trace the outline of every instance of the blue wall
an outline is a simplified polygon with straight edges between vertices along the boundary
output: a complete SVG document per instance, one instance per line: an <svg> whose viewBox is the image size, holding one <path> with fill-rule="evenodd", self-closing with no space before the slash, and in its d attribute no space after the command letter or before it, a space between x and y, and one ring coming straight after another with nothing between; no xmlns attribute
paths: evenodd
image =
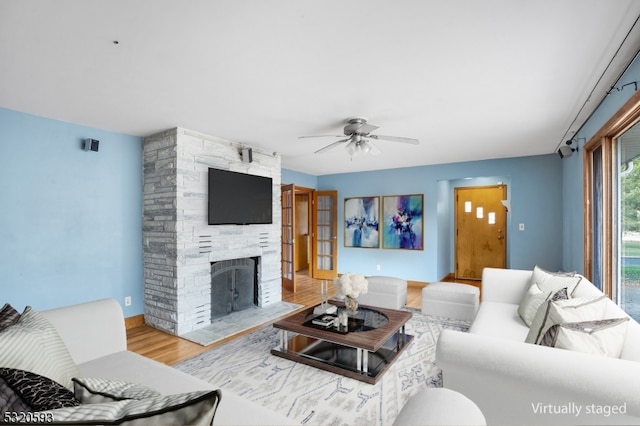
<svg viewBox="0 0 640 426"><path fill-rule="evenodd" d="M640 59L636 58L615 85L619 90L615 88L605 98L574 136L580 147L579 155L575 154L563 161L562 179L563 209L566 213L563 217L563 239L564 243L563 256L563 269L568 270L575 270L584 274L584 251L583 212L584 208L583 189L583 167L582 158L584 154L583 145L593 137L608 120L612 117L635 92L635 86L626 84L640 81Z"/></svg>
<svg viewBox="0 0 640 426"><path fill-rule="evenodd" d="M337 189L339 198L338 209L338 268L341 273L352 271L370 275L391 275L418 281L437 281L453 271L453 189L462 186L494 184L500 182L507 184L511 209L508 214L508 267L530 269L536 264L552 270L562 269L562 162L556 154L547 155L417 167L358 173L319 176L317 190ZM344 198L381 195L424 194L424 251L352 248L344 248L343 214ZM518 223L525 223L525 231L518 231ZM382 266L380 271L376 271L376 265ZM283 176L288 176L288 172L283 171Z"/></svg>
<svg viewBox="0 0 640 426"><path fill-rule="evenodd" d="M0 280L1 302L8 302L20 309L28 304L43 309L112 296L122 303L125 296L132 296L133 306L124 308L126 317L143 313L142 200L142 142L140 138L49 119L0 108ZM343 230L339 225L339 272L355 271L367 274L387 274L420 281L435 281L453 271L453 192L455 187L506 182L512 207L508 215L508 267L531 268L536 264L551 269L578 269L570 256L582 242L581 225L574 222L582 210L580 170L576 172L573 168L582 165L575 156L563 161L555 154L548 155L417 167L361 173L315 176L288 170L282 170L282 182L317 189L337 189L339 196L339 224L343 221L343 198L371 195L425 194L425 248L421 251L345 248ZM99 153L83 151L81 140L88 137L101 140ZM572 228L580 229L580 235L568 238ZM519 223L526 224L526 231L516 230Z"/></svg>
<svg viewBox="0 0 640 426"><path fill-rule="evenodd" d="M8 302L20 310L27 305L44 309L112 296L121 302L126 317L143 313L142 204L142 142L140 138L81 126L0 108L0 295L0 303ZM86 152L81 148L83 138L100 139L99 152ZM124 296L132 296L132 307L124 307Z"/></svg>
<svg viewBox="0 0 640 426"><path fill-rule="evenodd" d="M306 188L317 189L318 181L318 177L311 175L295 171L285 169L281 169L281 180L282 184L294 184L297 186L305 187Z"/></svg>

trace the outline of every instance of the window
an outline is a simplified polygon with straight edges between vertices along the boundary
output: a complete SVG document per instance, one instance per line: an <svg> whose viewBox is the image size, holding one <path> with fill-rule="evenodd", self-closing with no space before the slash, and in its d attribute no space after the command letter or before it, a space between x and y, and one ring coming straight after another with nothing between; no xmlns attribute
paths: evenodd
<svg viewBox="0 0 640 426"><path fill-rule="evenodd" d="M586 186L584 195L586 205L585 230L585 274L591 281L635 319L640 321L640 92L636 92L625 106L585 145L584 168Z"/></svg>

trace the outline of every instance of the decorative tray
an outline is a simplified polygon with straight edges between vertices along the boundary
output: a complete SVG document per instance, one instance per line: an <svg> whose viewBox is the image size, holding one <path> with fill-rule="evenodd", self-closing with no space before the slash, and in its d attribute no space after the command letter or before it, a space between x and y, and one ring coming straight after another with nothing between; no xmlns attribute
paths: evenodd
<svg viewBox="0 0 640 426"><path fill-rule="evenodd" d="M337 315L333 314L324 314L312 318L304 322L303 325L314 328L342 334L346 334L362 327L364 320L350 317L348 319L347 326L340 325L336 326Z"/></svg>

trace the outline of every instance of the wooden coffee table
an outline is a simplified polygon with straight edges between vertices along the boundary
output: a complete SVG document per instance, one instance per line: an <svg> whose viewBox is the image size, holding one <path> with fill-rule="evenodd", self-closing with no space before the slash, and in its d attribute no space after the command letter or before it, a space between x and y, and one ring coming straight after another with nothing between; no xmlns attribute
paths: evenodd
<svg viewBox="0 0 640 426"><path fill-rule="evenodd" d="M411 312L367 306L360 306L357 313L349 318L349 331L332 328L328 329L310 324L310 320L314 318L313 307L276 322L272 325L281 331L281 339L280 346L270 351L274 355L368 383L375 384L413 339L414 337L405 333L405 324L412 316ZM344 310L344 304L332 303L338 306L339 311Z"/></svg>

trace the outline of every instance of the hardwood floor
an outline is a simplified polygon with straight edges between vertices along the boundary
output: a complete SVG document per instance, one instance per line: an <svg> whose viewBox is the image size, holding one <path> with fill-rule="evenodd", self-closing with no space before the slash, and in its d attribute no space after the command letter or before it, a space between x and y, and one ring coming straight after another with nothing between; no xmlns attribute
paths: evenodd
<svg viewBox="0 0 640 426"><path fill-rule="evenodd" d="M225 343L235 338L255 330L263 325L248 330L215 343L206 347L169 334L146 325L131 328L127 331L128 349L139 354L163 363L170 365L174 364ZM315 306L320 302L319 287L319 281L300 273L297 277L297 292L293 293L283 289L283 301L300 304L306 307ZM407 307L421 308L421 294L422 286L409 284L407 292ZM479 285L479 282L464 282Z"/></svg>

